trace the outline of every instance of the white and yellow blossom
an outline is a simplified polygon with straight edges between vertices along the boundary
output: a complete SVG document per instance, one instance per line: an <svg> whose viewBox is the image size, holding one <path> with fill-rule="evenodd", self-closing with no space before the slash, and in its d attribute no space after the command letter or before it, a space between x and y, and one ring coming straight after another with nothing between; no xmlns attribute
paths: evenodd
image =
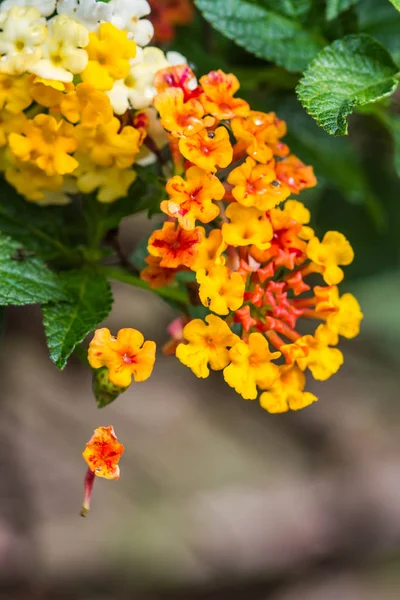
<svg viewBox="0 0 400 600"><path fill-rule="evenodd" d="M86 28L72 19L65 15L58 15L50 23L48 36L42 47L42 51L43 57L31 68L31 72L45 79L57 80L64 82L71 82L76 74L82 73L88 64L88 57L87 52L83 49L89 44L89 34Z"/></svg>
<svg viewBox="0 0 400 600"><path fill-rule="evenodd" d="M42 56L42 52L41 48L47 33L46 21L41 15L38 9L31 7L26 7L14 6L6 12L0 12L0 72L16 75L24 73L30 69Z"/></svg>
<svg viewBox="0 0 400 600"><path fill-rule="evenodd" d="M56 0L4 0L1 3L1 11L5 12L9 10L15 6L20 7L34 7L45 17L51 16L55 12Z"/></svg>
<svg viewBox="0 0 400 600"><path fill-rule="evenodd" d="M90 31L97 32L99 25L103 22L110 22L112 17L112 9L109 3L95 0L58 0L57 5L57 10L58 14L64 14L75 20L85 27Z"/></svg>
<svg viewBox="0 0 400 600"><path fill-rule="evenodd" d="M120 29L128 31L130 37L140 46L146 46L151 40L154 34L154 28L151 22L143 17L149 15L151 11L149 3L145 0L112 0L108 3L113 12L111 23Z"/></svg>
<svg viewBox="0 0 400 600"><path fill-rule="evenodd" d="M148 47L143 49L143 59L139 62L135 61L128 75L125 79L116 81L112 89L107 93L116 114L123 114L130 108L141 109L150 106L156 93L154 85L154 78L157 71L169 65L162 50L154 47Z"/></svg>

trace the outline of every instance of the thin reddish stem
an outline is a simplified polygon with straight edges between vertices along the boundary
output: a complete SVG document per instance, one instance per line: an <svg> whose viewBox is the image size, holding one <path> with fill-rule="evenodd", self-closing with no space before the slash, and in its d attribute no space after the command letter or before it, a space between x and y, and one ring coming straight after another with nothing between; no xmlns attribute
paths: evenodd
<svg viewBox="0 0 400 600"><path fill-rule="evenodd" d="M84 487L85 491L84 500L80 513L82 517L86 517L90 509L91 498L95 476L93 472L92 472L89 467L85 477L84 483Z"/></svg>

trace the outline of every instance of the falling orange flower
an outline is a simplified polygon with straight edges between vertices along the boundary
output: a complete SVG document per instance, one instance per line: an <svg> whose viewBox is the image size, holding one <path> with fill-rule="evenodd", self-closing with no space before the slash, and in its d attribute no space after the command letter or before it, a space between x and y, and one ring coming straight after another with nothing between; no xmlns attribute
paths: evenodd
<svg viewBox="0 0 400 600"><path fill-rule="evenodd" d="M90 469L96 476L108 479L119 479L120 471L118 464L120 458L124 451L124 446L119 443L112 426L100 427L95 430L91 439L87 442L85 450L82 454Z"/></svg>
<svg viewBox="0 0 400 600"><path fill-rule="evenodd" d="M203 237L203 233L201 228L196 228L191 231L186 231L180 227L175 228L175 224L171 222L166 222L161 230L155 230L149 239L148 250L152 256L161 258L160 267L176 268L179 266L191 267L195 261L199 245Z"/></svg>

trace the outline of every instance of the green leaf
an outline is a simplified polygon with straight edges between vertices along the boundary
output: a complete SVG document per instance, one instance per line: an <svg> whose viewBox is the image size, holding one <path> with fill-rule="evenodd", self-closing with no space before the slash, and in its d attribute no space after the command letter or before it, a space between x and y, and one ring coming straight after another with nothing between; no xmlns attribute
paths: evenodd
<svg viewBox="0 0 400 600"><path fill-rule="evenodd" d="M71 248L71 242L67 234L67 227L68 221L77 221L72 216L68 220L68 216L75 207L68 206L43 207L27 201L17 194L15 190L2 179L0 179L0 191L1 195L0 208L0 231L20 242L25 249L33 251L47 260L61 258L66 261L70 260L75 252Z"/></svg>
<svg viewBox="0 0 400 600"><path fill-rule="evenodd" d="M396 62L400 62L400 15L388 0L383 0L378 2L375 0L361 0L356 7L360 32L366 33L384 45L389 51Z"/></svg>
<svg viewBox="0 0 400 600"><path fill-rule="evenodd" d="M213 0L196 0L196 5L202 12L206 20L230 39L257 56L274 62L290 71L301 72L323 46L324 42L319 35L305 29L297 22L273 11L251 3L245 0L226 0L220 3Z"/></svg>
<svg viewBox="0 0 400 600"><path fill-rule="evenodd" d="M393 136L394 144L394 158L395 168L398 175L400 178L400 116L396 116L392 117L391 122L391 131Z"/></svg>
<svg viewBox="0 0 400 600"><path fill-rule="evenodd" d="M308 14L312 7L312 0L253 0L255 4L271 10L288 17L292 18L296 20L300 20Z"/></svg>
<svg viewBox="0 0 400 600"><path fill-rule="evenodd" d="M400 0L389 0L395 8L399 11L400 11Z"/></svg>
<svg viewBox="0 0 400 600"><path fill-rule="evenodd" d="M67 298L62 283L53 272L49 270L43 261L26 253L15 240L0 234L0 305L22 305L55 301Z"/></svg>
<svg viewBox="0 0 400 600"><path fill-rule="evenodd" d="M326 16L327 20L332 20L336 18L340 14L356 4L357 4L358 0L327 0L326 9Z"/></svg>
<svg viewBox="0 0 400 600"><path fill-rule="evenodd" d="M394 164L397 175L400 177L400 115L394 114L389 114L387 111L380 107L376 107L376 110L371 111L371 114L375 116L382 124L392 136L394 148Z"/></svg>
<svg viewBox="0 0 400 600"><path fill-rule="evenodd" d="M390 55L383 46L368 36L362 35L350 35L340 40L336 40L332 45L324 48L311 63L297 87L298 96L305 109L316 121L323 128L330 134L342 135L347 133L348 127L346 117L351 114L357 105L361 106L378 100L393 93L397 86L396 74L398 69Z"/></svg>
<svg viewBox="0 0 400 600"><path fill-rule="evenodd" d="M77 344L81 343L88 334L92 331L107 317L111 310L113 300L111 290L106 278L101 275L84 272L72 271L63 274L64 283L71 297L71 302L50 303L43 307L43 321L51 360L62 370L65 366L68 359Z"/></svg>

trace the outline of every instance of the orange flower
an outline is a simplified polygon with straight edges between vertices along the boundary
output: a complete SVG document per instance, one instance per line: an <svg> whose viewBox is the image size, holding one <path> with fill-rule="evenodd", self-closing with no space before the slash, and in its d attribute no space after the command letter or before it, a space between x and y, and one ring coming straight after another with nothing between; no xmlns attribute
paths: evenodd
<svg viewBox="0 0 400 600"><path fill-rule="evenodd" d="M183 156L188 160L197 166L207 171L215 172L218 166L223 169L228 166L232 160L233 154L233 150L229 140L229 135L227 130L223 127L219 127L214 131L202 131L197 133L189 138L181 138L179 142L179 148Z"/></svg>
<svg viewBox="0 0 400 600"><path fill-rule="evenodd" d="M148 283L153 289L165 286L174 281L176 273L176 269L167 268L160 266L161 258L153 256L148 256L145 260L148 266L143 269L140 274L140 278Z"/></svg>
<svg viewBox="0 0 400 600"><path fill-rule="evenodd" d="M290 191L287 186L277 181L275 171L273 167L269 165L258 164L249 156L244 163L232 171L228 177L228 182L234 186L232 193L233 197L242 205L248 207L253 206L263 211L271 209L290 195Z"/></svg>
<svg viewBox="0 0 400 600"><path fill-rule="evenodd" d="M122 329L118 332L117 337L112 336L108 328L97 329L89 346L88 359L91 367L95 369L105 366L109 369L108 376L110 382L117 386L126 387L131 384L132 376L136 382L141 382L147 380L150 376L152 372L155 360L156 343L152 341L144 341L144 337L139 331L129 328Z"/></svg>
<svg viewBox="0 0 400 600"><path fill-rule="evenodd" d="M160 267L176 268L181 265L191 267L195 260L199 245L203 237L203 230L200 228L196 228L191 231L186 231L180 227L175 228L175 223L170 222L166 222L161 230L155 230L149 239L148 248L149 253L153 256L161 258Z"/></svg>
<svg viewBox="0 0 400 600"><path fill-rule="evenodd" d="M231 123L232 129L236 139L244 148L249 156L264 164L270 161L274 155L280 156L284 156L288 154L289 150L287 146L279 141L286 133L286 126L285 122L277 118L275 113L264 113L256 111L250 111L249 115L243 118L239 117L234 118Z"/></svg>
<svg viewBox="0 0 400 600"><path fill-rule="evenodd" d="M190 99L185 102L183 89L178 88L170 88L154 98L154 105L160 115L162 126L176 136L191 136L203 129L214 125L214 119L210 117L203 118L205 113L202 104L194 98Z"/></svg>
<svg viewBox="0 0 400 600"><path fill-rule="evenodd" d="M170 88L180 88L184 93L184 100L186 101L191 98L196 98L202 93L200 88L197 84L195 75L188 65L183 65L173 66L161 69L157 72L154 80L154 84L158 93L159 94Z"/></svg>
<svg viewBox="0 0 400 600"><path fill-rule="evenodd" d="M176 217L181 227L186 230L194 230L196 218L203 223L208 223L218 216L220 211L219 207L213 204L212 200L220 200L224 197L225 190L218 178L211 174L206 172L195 166L187 170L186 174L187 180L179 176L172 177L167 184L166 189L171 199L161 202L161 210L168 215L172 217Z"/></svg>
<svg viewBox="0 0 400 600"><path fill-rule="evenodd" d="M118 464L120 458L124 451L124 446L119 443L112 426L100 427L95 430L91 439L87 442L85 450L82 454L90 469L95 475L108 479L119 479L120 471Z"/></svg>
<svg viewBox="0 0 400 600"><path fill-rule="evenodd" d="M276 164L276 171L277 179L288 186L290 188L291 192L297 194L304 189L315 187L317 183L317 181L311 166L307 166L298 158L295 155L291 154L284 159Z"/></svg>
<svg viewBox="0 0 400 600"><path fill-rule="evenodd" d="M247 102L239 98L232 97L240 87L238 79L232 74L225 74L222 70L217 71L212 71L200 79L200 83L203 89L204 93L200 98L206 112L211 114L220 120L225 119L230 119L234 117L244 117L250 112L250 108Z"/></svg>
<svg viewBox="0 0 400 600"><path fill-rule="evenodd" d="M252 245L251 254L255 260L262 263L272 259L275 261L276 266L283 266L292 270L295 266L304 262L306 256L307 244L304 240L303 231L308 229L303 226L309 222L310 214L301 202L293 200L287 200L283 208L278 207L270 210L268 214L274 234L273 238L271 241L271 247L261 252Z"/></svg>

